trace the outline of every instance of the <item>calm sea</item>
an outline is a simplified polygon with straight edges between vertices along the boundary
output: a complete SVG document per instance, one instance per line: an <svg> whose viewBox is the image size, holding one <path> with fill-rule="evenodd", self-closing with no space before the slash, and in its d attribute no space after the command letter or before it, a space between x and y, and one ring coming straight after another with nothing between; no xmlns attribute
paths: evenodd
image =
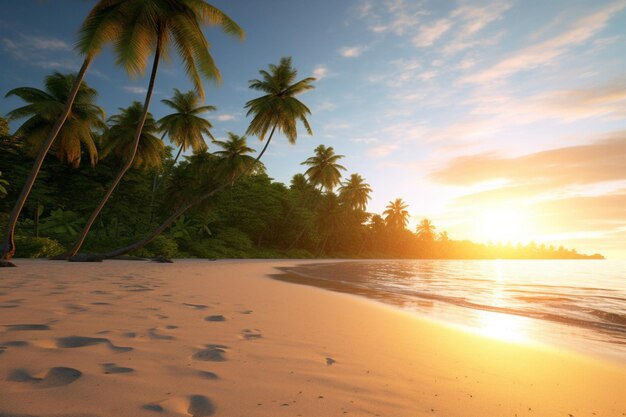
<svg viewBox="0 0 626 417"><path fill-rule="evenodd" d="M468 328L491 337L523 342L538 342L567 347L580 351L626 360L626 261L606 260L527 261L507 260L377 260L311 264L282 269L286 272L277 279L365 296Z"/></svg>

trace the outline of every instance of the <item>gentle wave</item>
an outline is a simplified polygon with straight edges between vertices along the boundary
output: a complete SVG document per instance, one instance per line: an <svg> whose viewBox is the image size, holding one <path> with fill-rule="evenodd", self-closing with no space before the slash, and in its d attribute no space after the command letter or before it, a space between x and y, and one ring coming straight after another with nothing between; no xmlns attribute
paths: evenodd
<svg viewBox="0 0 626 417"><path fill-rule="evenodd" d="M442 308L433 309L430 303L473 311L486 311L524 317L569 326L568 336L572 334L571 329L582 329L588 332L572 332L585 342L609 344L621 351L626 343L626 262L614 261L461 261L439 260L394 260L390 261L353 261L334 263L309 264L291 268L282 268L287 274L276 277L281 280L320 287L332 290L360 295L427 313L442 314ZM458 314L459 321L465 321L463 314Z"/></svg>

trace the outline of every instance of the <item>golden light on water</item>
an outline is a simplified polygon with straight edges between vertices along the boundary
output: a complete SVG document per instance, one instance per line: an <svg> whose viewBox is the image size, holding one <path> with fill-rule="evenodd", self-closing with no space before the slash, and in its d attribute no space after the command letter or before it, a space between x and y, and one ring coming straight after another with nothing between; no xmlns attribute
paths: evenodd
<svg viewBox="0 0 626 417"><path fill-rule="evenodd" d="M478 333L489 337L512 342L528 342L529 338L525 331L524 322L525 318L507 314L488 311L478 311Z"/></svg>

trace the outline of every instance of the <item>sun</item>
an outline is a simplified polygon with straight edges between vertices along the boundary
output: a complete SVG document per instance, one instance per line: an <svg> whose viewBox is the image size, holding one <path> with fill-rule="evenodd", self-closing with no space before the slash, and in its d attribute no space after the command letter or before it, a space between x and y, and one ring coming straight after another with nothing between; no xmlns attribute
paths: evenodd
<svg viewBox="0 0 626 417"><path fill-rule="evenodd" d="M481 240L502 243L520 243L530 241L530 232L526 214L520 210L512 207L498 207L488 209L480 213L477 219L476 226L476 233Z"/></svg>

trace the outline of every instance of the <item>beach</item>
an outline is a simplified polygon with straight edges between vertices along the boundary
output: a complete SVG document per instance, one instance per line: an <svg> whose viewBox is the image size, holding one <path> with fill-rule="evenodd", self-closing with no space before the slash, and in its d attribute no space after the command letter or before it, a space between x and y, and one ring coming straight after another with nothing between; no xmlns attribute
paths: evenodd
<svg viewBox="0 0 626 417"><path fill-rule="evenodd" d="M314 261L229 261L177 260L172 265L135 261L107 261L103 263L74 263L16 259L17 268L3 268L0 272L0 417L123 416L444 416L448 417L553 416L626 416L626 362L584 355L537 344L518 344L475 334L357 296L274 280L269 276L280 273L275 267L290 267Z"/></svg>

